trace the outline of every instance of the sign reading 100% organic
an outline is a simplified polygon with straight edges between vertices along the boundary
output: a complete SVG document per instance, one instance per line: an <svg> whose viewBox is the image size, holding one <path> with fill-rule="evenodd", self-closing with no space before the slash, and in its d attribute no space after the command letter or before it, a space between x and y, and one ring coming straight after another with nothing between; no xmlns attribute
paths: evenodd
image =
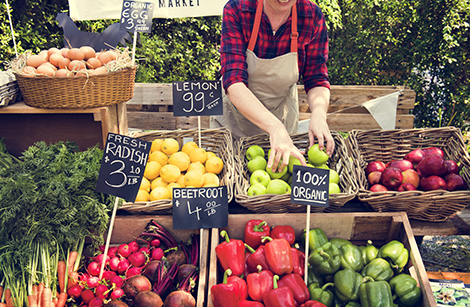
<svg viewBox="0 0 470 307"><path fill-rule="evenodd" d="M291 202L294 203L307 205L311 205L319 207L329 207L329 179L330 171L327 169L318 168L296 165L294 165L292 177Z"/></svg>
<svg viewBox="0 0 470 307"><path fill-rule="evenodd" d="M174 116L198 116L221 115L223 114L222 96L222 85L221 81L186 81L182 82L173 82L173 108Z"/></svg>

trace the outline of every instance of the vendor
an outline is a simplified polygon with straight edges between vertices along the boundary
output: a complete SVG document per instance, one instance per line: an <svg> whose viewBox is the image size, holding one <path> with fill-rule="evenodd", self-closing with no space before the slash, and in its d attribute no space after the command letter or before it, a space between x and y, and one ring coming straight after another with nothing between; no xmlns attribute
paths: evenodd
<svg viewBox="0 0 470 307"><path fill-rule="evenodd" d="M309 0L229 0L224 8L221 37L221 70L225 92L223 116L212 117L211 123L212 127L227 127L236 138L264 133L269 133L271 154L268 158L268 167L277 166L282 157L281 171L287 164L291 155L298 158L304 166L306 162L302 153L294 144L289 134L297 133L299 116L299 107L297 89L297 82L301 75L304 84L311 113L309 128L309 147L313 145L316 139L321 149L326 145L326 154L331 155L335 145L326 120L330 94L329 83L326 63L328 55L328 35L324 17L319 7Z"/></svg>

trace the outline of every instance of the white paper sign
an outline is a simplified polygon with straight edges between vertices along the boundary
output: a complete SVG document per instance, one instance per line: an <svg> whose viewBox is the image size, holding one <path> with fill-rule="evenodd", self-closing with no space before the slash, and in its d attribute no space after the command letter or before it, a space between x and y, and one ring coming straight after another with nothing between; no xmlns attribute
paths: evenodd
<svg viewBox="0 0 470 307"><path fill-rule="evenodd" d="M384 130L390 130L395 129L396 119L396 114L398 99L400 92L396 92L385 96L368 101L362 104L370 113L380 126Z"/></svg>

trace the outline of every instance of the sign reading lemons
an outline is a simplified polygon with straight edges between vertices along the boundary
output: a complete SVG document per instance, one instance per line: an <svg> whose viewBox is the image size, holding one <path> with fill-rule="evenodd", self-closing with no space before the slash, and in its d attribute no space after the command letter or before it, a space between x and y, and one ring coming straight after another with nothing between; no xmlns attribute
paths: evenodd
<svg viewBox="0 0 470 307"><path fill-rule="evenodd" d="M99 192L123 198L127 201L134 202L138 193L146 167L152 143L145 141L118 134L108 133L100 170L95 190Z"/></svg>
<svg viewBox="0 0 470 307"><path fill-rule="evenodd" d="M330 170L321 168L311 167L306 167L299 165L294 165L293 170L291 192L291 202L299 204L310 205L321 207L329 207Z"/></svg>
<svg viewBox="0 0 470 307"><path fill-rule="evenodd" d="M173 82L173 109L174 116L198 116L221 115L223 114L222 96L222 86L221 81L185 81L181 82Z"/></svg>

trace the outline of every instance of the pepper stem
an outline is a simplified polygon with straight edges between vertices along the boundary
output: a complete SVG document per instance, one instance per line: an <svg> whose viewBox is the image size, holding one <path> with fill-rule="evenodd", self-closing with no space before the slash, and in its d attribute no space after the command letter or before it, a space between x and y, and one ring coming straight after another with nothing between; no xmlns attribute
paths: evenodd
<svg viewBox="0 0 470 307"><path fill-rule="evenodd" d="M264 231L263 228L266 224L267 226L267 222L265 221L262 222L258 224L253 227L253 231L258 232L262 232Z"/></svg>
<svg viewBox="0 0 470 307"><path fill-rule="evenodd" d="M267 240L267 241L271 241L274 239L268 236L262 236L261 239L262 244L263 243Z"/></svg>
<svg viewBox="0 0 470 307"><path fill-rule="evenodd" d="M223 230L220 232L220 234L223 238L224 236L224 238L227 243L230 242L230 239L228 234L227 231Z"/></svg>
<svg viewBox="0 0 470 307"><path fill-rule="evenodd" d="M252 247L245 243L244 244L245 248L251 253L253 254L255 251Z"/></svg>
<svg viewBox="0 0 470 307"><path fill-rule="evenodd" d="M224 273L223 280L223 284L227 284L228 280L228 276L232 275L232 271L231 269L227 269Z"/></svg>
<svg viewBox="0 0 470 307"><path fill-rule="evenodd" d="M256 268L257 268L259 274L262 270L262 266L258 264Z"/></svg>
<svg viewBox="0 0 470 307"><path fill-rule="evenodd" d="M273 289L277 289L278 288L278 284L277 281L279 280L279 276L278 275L274 275L273 278Z"/></svg>

